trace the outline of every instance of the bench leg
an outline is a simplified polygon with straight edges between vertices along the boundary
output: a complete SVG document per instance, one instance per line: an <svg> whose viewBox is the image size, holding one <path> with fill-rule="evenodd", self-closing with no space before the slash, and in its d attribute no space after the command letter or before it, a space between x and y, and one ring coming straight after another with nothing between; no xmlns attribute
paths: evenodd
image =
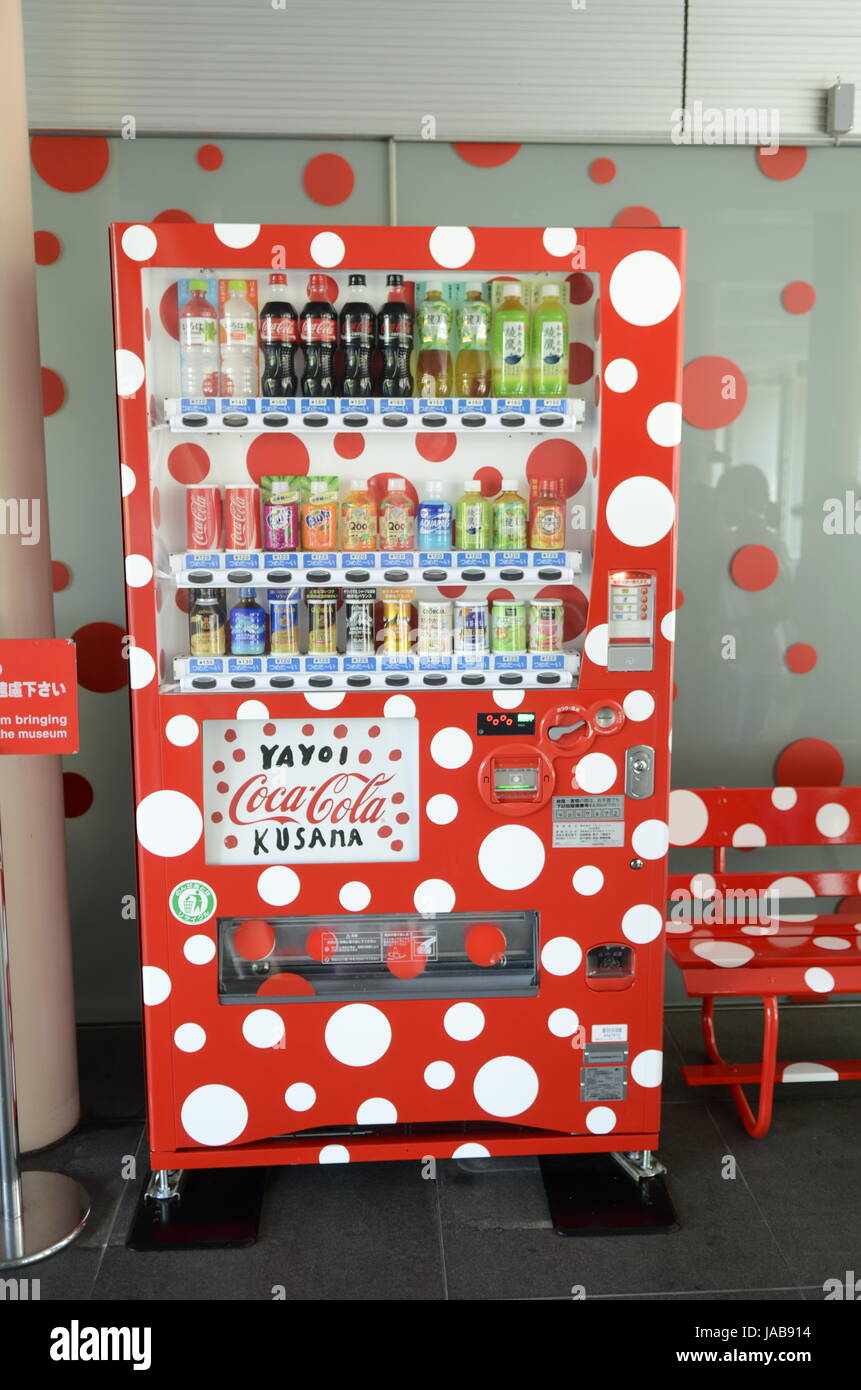
<svg viewBox="0 0 861 1390"><path fill-rule="evenodd" d="M773 996L765 996L763 1000L764 1018L764 1030L758 1108L755 1116L741 1085L730 1085L730 1091L746 1131L754 1138L762 1137L768 1130L771 1123L776 1070L779 1014L777 998ZM715 1025L715 996L703 997L701 1019L704 1046L709 1060L716 1065L726 1065L717 1045Z"/></svg>

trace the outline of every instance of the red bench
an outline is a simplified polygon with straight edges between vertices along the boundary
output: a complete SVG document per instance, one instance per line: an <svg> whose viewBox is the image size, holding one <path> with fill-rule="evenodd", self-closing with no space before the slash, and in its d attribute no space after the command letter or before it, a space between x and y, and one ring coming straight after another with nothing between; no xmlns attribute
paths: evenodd
<svg viewBox="0 0 861 1390"><path fill-rule="evenodd" d="M747 1132L759 1138L770 1128L775 1081L861 1080L861 1060L777 1063L778 997L787 996L794 1002L822 1001L832 994L861 992L861 875L854 869L763 871L755 866L726 869L727 850L783 846L831 846L861 843L861 788L825 787L675 790L670 799L670 846L709 849L710 857L706 869L670 874L667 943L670 956L681 971L688 995L702 1000L702 1030L708 1065L683 1067L684 1080L691 1086L728 1085ZM715 1028L715 1005L718 997L759 997L765 1010L762 1058L754 1063L726 1063L718 1049ZM783 905L804 898L840 898L836 912L824 914ZM758 1083L759 1099L755 1115L741 1087Z"/></svg>

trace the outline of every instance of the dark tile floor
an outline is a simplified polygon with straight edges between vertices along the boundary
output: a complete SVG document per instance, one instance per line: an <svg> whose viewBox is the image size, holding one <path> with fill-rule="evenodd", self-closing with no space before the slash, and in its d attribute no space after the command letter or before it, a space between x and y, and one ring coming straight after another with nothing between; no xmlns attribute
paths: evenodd
<svg viewBox="0 0 861 1390"><path fill-rule="evenodd" d="M861 1268L858 1155L861 1150L861 1083L796 1084L778 1089L772 1132L762 1141L747 1138L724 1091L688 1091L680 1076L681 1061L703 1061L696 1011L675 1008L667 1013L662 1157L679 1217L681 1230L669 1236L566 1239L554 1235L535 1159L481 1160L442 1163L436 1181L423 1180L415 1163L285 1168L269 1173L258 1243L247 1249L153 1255L129 1252L124 1243L146 1166L139 1036L135 1027L83 1027L80 1037L83 1119L76 1133L25 1162L28 1166L61 1170L79 1177L91 1195L94 1216L76 1244L27 1272L40 1279L41 1299L244 1300L271 1299L277 1286L288 1299L405 1300L569 1299L577 1286L591 1299L821 1300L824 1281ZM781 1022L781 1056L807 1060L860 1055L861 1004L785 1007ZM760 1019L753 1008L726 1008L719 1029L727 1055L743 1060L756 1056Z"/></svg>

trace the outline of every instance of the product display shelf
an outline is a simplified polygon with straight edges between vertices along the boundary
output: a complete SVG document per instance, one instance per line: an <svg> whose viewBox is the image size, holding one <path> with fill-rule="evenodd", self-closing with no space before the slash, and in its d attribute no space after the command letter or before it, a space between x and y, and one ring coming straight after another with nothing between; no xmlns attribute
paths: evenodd
<svg viewBox="0 0 861 1390"><path fill-rule="evenodd" d="M224 552L181 552L170 556L171 575L178 588L320 586L344 587L466 584L491 587L500 584L533 585L566 584L582 572L583 559L581 550L551 551L498 551L460 552L455 550L436 552Z"/></svg>
<svg viewBox="0 0 861 1390"><path fill-rule="evenodd" d="M164 421L174 433L235 433L239 431L355 429L419 431L437 429L476 431L485 428L540 433L579 431L585 418L586 403L584 398L454 398L436 399L414 398L245 398L210 397L206 398L166 398L163 403Z"/></svg>

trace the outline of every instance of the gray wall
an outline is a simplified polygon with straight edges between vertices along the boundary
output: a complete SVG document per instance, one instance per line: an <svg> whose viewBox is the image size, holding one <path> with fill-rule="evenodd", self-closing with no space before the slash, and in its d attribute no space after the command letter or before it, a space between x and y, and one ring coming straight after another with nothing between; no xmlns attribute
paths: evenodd
<svg viewBox="0 0 861 1390"><path fill-rule="evenodd" d="M685 424L682 461L680 560L674 786L772 784L776 757L791 741L810 736L830 741L843 756L846 784L861 781L861 762L854 697L860 674L858 537L825 530L822 505L858 488L861 283L858 252L861 223L861 151L813 149L798 176L780 180L762 174L754 149L532 145L495 169L474 167L446 143L399 146L397 214L403 224L607 225L624 207L647 207L665 224L689 229L689 274L685 361L712 355L730 360L747 381L747 403L732 423L716 429ZM388 221L387 147L378 142L220 140L225 159L217 172L204 172L195 160L199 139L111 140L108 170L95 185L79 192L60 192L34 171L35 226L60 238L62 255L38 271L42 361L65 382L65 404L46 420L53 556L69 568L72 580L56 597L58 631L65 636L94 623L124 624L107 232L111 220L151 220L166 209L182 209L198 221L375 223ZM123 897L134 892L127 697L125 688L107 693L81 692L82 752L67 766L92 787L92 806L67 821L80 1017L93 1022L136 1015L135 923L123 917ZM345 203L326 209L309 200L301 176L309 159L324 150L342 153L355 170L355 188ZM779 578L761 592L745 591L730 578L730 558L746 544L766 545L779 557ZM786 284L812 283L818 298L810 313L789 314L780 299ZM787 670L785 650L801 641L817 648L818 664L806 675ZM602 185L591 180L588 166L598 156L616 161L616 178ZM837 851L822 851L817 863L837 862Z"/></svg>

